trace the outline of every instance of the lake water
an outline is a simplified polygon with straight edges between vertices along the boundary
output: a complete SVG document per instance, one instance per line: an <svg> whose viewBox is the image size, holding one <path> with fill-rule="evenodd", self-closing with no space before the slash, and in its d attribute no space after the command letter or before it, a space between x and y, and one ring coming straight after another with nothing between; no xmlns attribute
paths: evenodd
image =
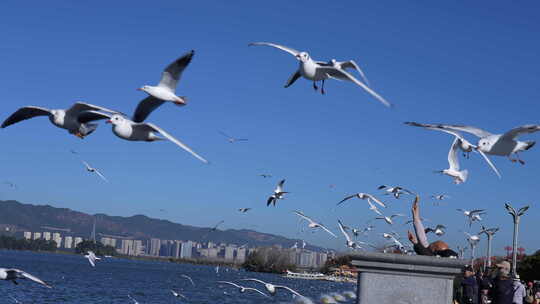
<svg viewBox="0 0 540 304"><path fill-rule="evenodd" d="M221 267L216 275L215 267L152 261L138 261L116 258L102 259L93 269L83 256L32 252L1 250L0 255L0 267L21 269L40 278L53 286L52 290L27 280L19 280L19 286L7 281L0 281L0 303L16 303L7 296L10 295L23 303L134 303L126 296L129 294L140 303L197 303L218 304L267 303L296 303L289 293L279 289L276 296L269 299L255 293L247 292L241 295L235 287L217 284L216 281L221 280L237 282L245 278L256 278L270 283L288 286L309 298L315 303L321 303L321 296L336 292L354 291L355 284L281 278L279 275L255 273ZM253 287L265 292L264 286L253 282L239 282L241 285ZM187 300L177 298L172 295L171 288L186 296ZM193 279L195 286L180 275L187 274ZM355 303L350 299L348 303Z"/></svg>

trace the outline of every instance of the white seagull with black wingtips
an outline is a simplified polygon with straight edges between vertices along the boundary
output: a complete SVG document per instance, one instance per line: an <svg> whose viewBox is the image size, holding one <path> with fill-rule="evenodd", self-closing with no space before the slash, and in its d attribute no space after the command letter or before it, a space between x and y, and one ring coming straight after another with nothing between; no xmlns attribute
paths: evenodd
<svg viewBox="0 0 540 304"><path fill-rule="evenodd" d="M264 296L269 298L270 297L257 289L248 287L241 286L232 282L226 281L217 281L217 283L231 285L237 288L238 288L240 293L245 293L246 291L250 291L250 290L258 293Z"/></svg>
<svg viewBox="0 0 540 304"><path fill-rule="evenodd" d="M311 228L315 229L316 228L320 228L324 230L334 237L336 238L338 237L325 226L322 224L315 221L309 217L303 214L302 212L298 211L292 211L296 214L309 222L308 227Z"/></svg>
<svg viewBox="0 0 540 304"><path fill-rule="evenodd" d="M535 141L520 141L515 138L521 135L540 131L540 125L536 125L532 124L520 126L510 130L502 134L494 134L479 128L471 126L461 125L431 124L420 124L420 125L432 128L459 131L469 133L479 138L476 149L490 155L506 156L513 162L517 161L524 165L524 161L519 158L518 153L524 151L528 150L535 145ZM516 155L516 159L511 158L512 153Z"/></svg>
<svg viewBox="0 0 540 304"><path fill-rule="evenodd" d="M336 204L339 205L348 200L354 198L358 198L363 200L367 200L368 202L373 201L379 205L385 208L386 208L386 204L381 201L372 195L367 193L357 193L346 197Z"/></svg>
<svg viewBox="0 0 540 304"><path fill-rule="evenodd" d="M10 268L0 268L0 280L4 280L11 281L15 284L17 285L18 284L17 280L20 279L27 279L33 281L42 285L48 288L52 288L52 287L40 279L24 271L18 269Z"/></svg>
<svg viewBox="0 0 540 304"><path fill-rule="evenodd" d="M268 198L267 202L267 206L268 206L272 204L275 206L278 199L283 199L284 194L288 193L290 192L287 192L283 191L283 187L285 180L286 179L282 179L278 184L272 195Z"/></svg>
<svg viewBox="0 0 540 304"><path fill-rule="evenodd" d="M108 181L105 177L99 170L95 168L90 166L87 162L83 160L82 162L85 166L87 171L93 173L97 174L98 176L106 182L108 182Z"/></svg>
<svg viewBox="0 0 540 304"><path fill-rule="evenodd" d="M113 124L112 131L119 138L131 141L144 141L151 142L166 139L174 143L200 160L205 163L209 162L186 145L156 125L151 123L137 123L121 115L117 114L112 115L95 111L87 111L79 116L79 119L83 121L89 121L101 119L108 119L107 122ZM158 133L164 137L157 136Z"/></svg>
<svg viewBox="0 0 540 304"><path fill-rule="evenodd" d="M19 122L25 120L40 116L47 116L52 124L59 128L66 129L69 133L81 138L81 139L95 131L98 125L90 123L84 123L78 120L79 115L85 111L93 110L114 113L118 112L102 107L82 102L77 102L68 109L50 109L34 106L30 106L22 107L7 118L0 127L3 128Z"/></svg>
<svg viewBox="0 0 540 304"><path fill-rule="evenodd" d="M186 104L187 98L184 96L177 96L175 92L176 90L177 84L185 68L188 66L192 59L194 54L194 50L192 50L185 54L167 66L165 70L163 71L161 79L157 86L153 86L145 85L138 89L147 93L149 96L141 101L136 108L133 120L135 122L143 122L150 113L167 101L173 102L176 105L181 106Z"/></svg>
<svg viewBox="0 0 540 304"><path fill-rule="evenodd" d="M296 57L299 62L299 69L293 73L285 85L286 88L293 84L298 78L303 77L309 80L313 81L313 86L316 91L318 88L316 84L317 81L322 81L321 92L324 95L324 81L327 79L343 80L353 82L386 106L390 108L391 104L368 86L357 79L344 69L350 67L356 69L357 65L350 62L345 62L329 61L331 62L314 61L307 52L301 52L291 48L277 44L266 42L256 42L248 44L251 46L270 46L284 51ZM358 68L359 72L363 74Z"/></svg>

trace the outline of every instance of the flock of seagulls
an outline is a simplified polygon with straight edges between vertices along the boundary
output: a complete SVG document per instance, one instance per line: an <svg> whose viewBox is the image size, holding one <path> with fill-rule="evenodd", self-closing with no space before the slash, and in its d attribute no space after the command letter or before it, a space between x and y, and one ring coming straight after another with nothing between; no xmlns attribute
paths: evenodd
<svg viewBox="0 0 540 304"><path fill-rule="evenodd" d="M497 176L501 179L501 174L489 158L488 155L499 156L505 156L513 162L518 162L523 165L526 163L519 157L519 153L529 150L535 145L535 141L524 141L516 140L519 136L540 131L540 125L529 124L514 128L502 134L493 134L477 127L462 125L436 124L426 124L414 122L405 122L406 125L424 128L430 130L440 131L455 136L448 154L448 158L449 168L439 171L453 178L456 184L463 183L467 180L468 170L460 170L460 167L458 155L460 151L465 153L476 152L481 155ZM477 143L473 144L462 135L462 132L471 134L478 137Z"/></svg>
<svg viewBox="0 0 540 304"><path fill-rule="evenodd" d="M192 50L167 66L163 72L161 79L157 86L145 85L139 89L149 95L139 102L131 119L121 112L103 107L82 102L77 102L68 109L51 109L35 106L28 106L20 108L6 119L0 126L2 129L19 122L39 116L47 116L53 125L66 130L71 134L81 138L88 136L96 130L98 125L93 121L105 119L107 123L112 124L112 132L118 137L125 140L150 142L164 140L169 140L204 163L209 163L206 159L195 152L189 147L163 129L152 123L144 122L152 112L166 102L171 102L176 105L186 105L186 97L175 95L176 87L184 70L190 63L194 54Z"/></svg>
<svg viewBox="0 0 540 304"><path fill-rule="evenodd" d="M185 96L178 96L176 90L184 71L192 61L195 53L192 49L168 65L163 71L157 86L145 85L137 89L148 95L137 104L131 118L119 111L79 101L67 109L50 109L38 106L25 106L15 111L0 126L4 128L23 121L40 116L46 116L52 124L82 139L92 134L98 127L96 121L103 120L112 125L112 133L122 140L150 142L168 140L204 163L210 163L205 158L159 126L146 121L153 111L169 103L179 106L186 106L189 99ZM535 141L519 141L519 136L540 131L540 125L524 125L500 134L494 134L473 126L445 124L427 124L415 122L405 122L406 125L440 132L454 136L447 156L448 168L436 171L452 178L455 184L466 183L470 171L461 168L459 157L462 152L467 158L471 152L479 154L498 177L503 177L488 156L505 156L513 162L525 163L518 154L530 149L535 145ZM320 90L321 94L325 94L325 81L331 79L352 82L385 106L389 107L393 105L371 88L370 82L358 64L354 60L340 61L333 59L326 61L313 60L307 51L299 51L279 44L267 42L253 42L248 46L266 46L278 49L293 55L298 61L298 68L294 71L285 84L285 88L290 87L300 78L308 79L316 91ZM390 206L370 193L359 192L348 196L337 203L336 207L354 198L365 201L369 210L374 213L374 220L382 220L390 226L404 214L389 214L383 211ZM345 246L353 250L359 250L367 247L378 248L372 244L358 240L359 236L366 235L375 228L372 224L362 229L348 227L338 218L338 227L345 240ZM17 285L19 279L28 279L51 289L51 286L38 278L18 269L0 268L0 279L10 281ZM382 195L390 195L399 200L404 196L418 196L414 192L399 186L381 185L376 189L382 191ZM337 238L330 228L295 209L293 213L300 217L312 231L323 230L333 237ZM279 290L285 290L299 297L303 297L300 293L286 286L272 284L256 279L244 279L240 281L260 283L272 297ZM274 206L290 192L284 190L285 179L281 179L266 201L267 206ZM393 247L405 252L410 251L400 240L400 235L393 231L381 233L383 238L391 242L387 247ZM481 215L486 214L484 209L469 210L457 209L466 217L470 228L473 223L482 221ZM486 228L482 225L482 230L476 235L464 232L471 246L479 242L481 234L494 234L499 228ZM228 285L238 289L240 293L253 292L268 297L265 293L255 288L243 286L234 282L218 281L219 284ZM446 233L446 227L438 223L434 228L426 227L425 232L441 236ZM99 170L82 160L85 169L107 182L106 178ZM84 256L93 268L100 259L89 250ZM246 142L247 138L237 138L220 131L229 143ZM437 201L443 201L451 197L445 194L437 194L430 197ZM462 133L470 134L478 138L475 144L465 138ZM174 297L187 298L180 293L170 289ZM258 175L264 179L271 178L272 174L264 173ZM253 208L239 208L238 212L245 213ZM222 220L209 231L216 231ZM188 276L183 276L187 279L195 286L193 280ZM74 154L78 154L75 150L70 151ZM352 74L357 72L358 78ZM129 296L136 304L136 300Z"/></svg>

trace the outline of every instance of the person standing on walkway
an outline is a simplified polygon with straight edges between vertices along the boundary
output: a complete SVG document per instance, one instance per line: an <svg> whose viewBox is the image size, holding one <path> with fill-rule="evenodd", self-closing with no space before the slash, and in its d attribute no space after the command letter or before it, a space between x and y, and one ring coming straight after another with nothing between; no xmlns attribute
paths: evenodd
<svg viewBox="0 0 540 304"><path fill-rule="evenodd" d="M468 265L463 268L463 280L461 283L461 290L462 288L461 297L461 302L459 303L466 304L478 304L479 295L478 294L478 286L477 281L474 275L474 271L472 266Z"/></svg>
<svg viewBox="0 0 540 304"><path fill-rule="evenodd" d="M520 281L519 275L518 275L514 278L513 287L514 292L513 297L513 304L523 304L523 301L526 296L526 291L525 287Z"/></svg>
<svg viewBox="0 0 540 304"><path fill-rule="evenodd" d="M493 286L491 290L492 304L513 304L513 296L514 294L513 281L510 277L510 272L511 266L508 261L503 261L495 265L497 268L496 272L496 276L493 282Z"/></svg>

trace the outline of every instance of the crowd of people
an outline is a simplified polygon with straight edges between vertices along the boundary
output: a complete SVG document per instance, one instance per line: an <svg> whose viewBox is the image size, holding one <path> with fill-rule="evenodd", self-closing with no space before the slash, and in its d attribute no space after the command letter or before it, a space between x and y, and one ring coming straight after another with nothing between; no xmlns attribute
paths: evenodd
<svg viewBox="0 0 540 304"><path fill-rule="evenodd" d="M540 282L522 282L518 276L514 277L511 274L511 264L507 261L502 261L486 272L479 271L475 272L473 266L469 265L464 267L463 271L463 275L459 280L456 285L454 297L456 304L540 304ZM439 240L429 244L420 215L419 200L417 196L411 209L413 218L414 234L408 230L408 237L413 246L415 252L420 255L447 257L452 257L457 258L457 253L449 248L447 243Z"/></svg>
<svg viewBox="0 0 540 304"><path fill-rule="evenodd" d="M510 271L512 267L508 261L503 261L495 265L496 266L485 273L481 271L475 272L472 266L465 266L463 270L463 274L455 289L456 293L454 296L456 304L540 304L540 282L522 282L519 277L512 278Z"/></svg>

